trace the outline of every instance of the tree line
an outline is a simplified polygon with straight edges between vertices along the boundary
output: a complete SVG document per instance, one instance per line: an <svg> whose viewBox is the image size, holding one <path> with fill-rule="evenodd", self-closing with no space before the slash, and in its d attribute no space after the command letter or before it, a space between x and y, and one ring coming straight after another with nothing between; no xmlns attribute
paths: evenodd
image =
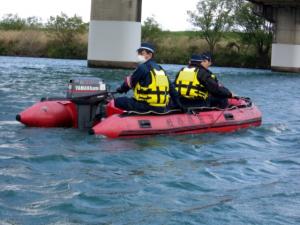
<svg viewBox="0 0 300 225"><path fill-rule="evenodd" d="M187 12L190 22L195 28L195 32L185 32L187 37L186 41L191 44L182 43L185 48L182 52L182 47L170 44L172 49L166 49L162 36L168 36L161 28L159 24L154 17L147 18L142 28L142 39L156 43L159 48L161 54L170 53L168 57L163 56L166 59L171 59L175 57L182 63L187 61L190 54L202 51L210 51L214 56L216 64L223 66L232 66L249 67L268 68L270 65L270 54L272 39L273 27L271 23L256 15L254 5L244 0L199 0L194 10ZM205 45L195 41L200 38L205 41ZM181 51L181 57L173 53Z"/></svg>
<svg viewBox="0 0 300 225"><path fill-rule="evenodd" d="M223 66L252 67L267 68L270 64L270 52L272 40L272 24L260 17L254 15L254 5L244 0L199 0L194 10L188 11L189 21L195 28L193 31L177 32L164 31L154 17L150 17L145 20L142 25L142 41L152 41L157 48L157 53L156 58L158 62L165 63L186 64L191 54L206 51L213 53L216 65ZM84 23L80 16L75 15L69 18L66 14L62 13L60 15L52 16L44 24L39 18L35 17L21 18L17 15L11 14L5 15L0 21L0 55L18 55L63 58L78 58L86 59L87 53L87 43L88 23Z"/></svg>
<svg viewBox="0 0 300 225"><path fill-rule="evenodd" d="M81 36L88 32L88 23L84 23L81 17L76 15L69 17L63 12L59 15L50 17L45 24L40 19L36 17L21 18L15 14L7 14L0 21L0 31L2 35L0 35L0 54L5 55L15 55L36 56L43 57L66 58L86 58L87 44L85 40L81 40ZM32 40L35 36L36 40Z"/></svg>

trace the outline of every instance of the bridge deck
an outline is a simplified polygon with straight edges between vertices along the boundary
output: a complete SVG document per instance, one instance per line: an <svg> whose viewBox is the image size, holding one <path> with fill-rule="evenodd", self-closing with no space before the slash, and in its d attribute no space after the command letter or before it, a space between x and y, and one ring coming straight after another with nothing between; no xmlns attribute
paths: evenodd
<svg viewBox="0 0 300 225"><path fill-rule="evenodd" d="M254 3L267 5L278 6L300 6L300 1L298 0L249 0L249 1Z"/></svg>

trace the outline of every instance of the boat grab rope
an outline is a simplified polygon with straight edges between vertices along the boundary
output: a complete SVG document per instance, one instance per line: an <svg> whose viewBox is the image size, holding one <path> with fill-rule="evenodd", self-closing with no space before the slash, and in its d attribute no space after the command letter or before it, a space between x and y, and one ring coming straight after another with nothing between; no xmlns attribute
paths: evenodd
<svg viewBox="0 0 300 225"><path fill-rule="evenodd" d="M246 103L247 104L237 106L235 105L231 105L228 107L224 109L216 107L189 107L187 111L187 114L199 115L199 112L216 111L221 111L220 117L219 115L217 119L217 120L223 115L225 111L228 111L240 108L245 108L250 107L252 106L252 102L250 98L246 97L236 97L236 99L240 99L245 101ZM127 111L122 114L122 115L126 116L131 115L166 115L178 113L182 112L182 110L180 109L172 109L164 112L148 111L144 112L132 111Z"/></svg>

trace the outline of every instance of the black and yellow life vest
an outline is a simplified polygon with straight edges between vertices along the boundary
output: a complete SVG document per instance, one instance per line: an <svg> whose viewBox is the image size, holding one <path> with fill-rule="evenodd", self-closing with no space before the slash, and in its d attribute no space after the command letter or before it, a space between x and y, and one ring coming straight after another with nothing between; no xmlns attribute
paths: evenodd
<svg viewBox="0 0 300 225"><path fill-rule="evenodd" d="M136 86L134 88L134 98L138 101L143 101L148 103L149 105L157 107L165 107L169 102L169 82L168 78L163 69L157 70L153 68L150 70L151 82L148 86L143 86L138 82Z"/></svg>
<svg viewBox="0 0 300 225"><path fill-rule="evenodd" d="M202 99L206 100L208 97L208 92L205 87L201 84L197 78L198 70L200 69L196 68L191 67L193 68L185 68L180 71L175 80L175 87L179 94L184 97L190 99Z"/></svg>

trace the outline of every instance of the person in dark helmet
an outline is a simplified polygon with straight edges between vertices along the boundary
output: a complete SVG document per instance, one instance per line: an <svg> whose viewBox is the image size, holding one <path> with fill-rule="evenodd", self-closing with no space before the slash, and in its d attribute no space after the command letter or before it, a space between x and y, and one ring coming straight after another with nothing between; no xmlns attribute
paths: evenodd
<svg viewBox="0 0 300 225"><path fill-rule="evenodd" d="M161 113L166 111L171 98L172 98L174 102L179 104L178 99L179 96L163 68L154 61L153 56L154 58L155 49L153 45L149 43L142 43L140 47L137 49L138 59L139 64L131 76L127 76L121 86L115 90L119 93L127 93L131 89L133 89L133 98L125 97L119 97L115 99L115 106L121 109L128 111L134 111L143 112L152 111Z"/></svg>
<svg viewBox="0 0 300 225"><path fill-rule="evenodd" d="M228 105L228 98L233 97L233 94L225 87L221 85L218 81L217 77L208 69L212 64L212 59L210 53L204 53L199 55L197 54L193 54L190 59L188 66L181 69L178 73L175 79L175 87L178 92L180 96L180 100L181 104L185 107L211 107L226 108Z"/></svg>

